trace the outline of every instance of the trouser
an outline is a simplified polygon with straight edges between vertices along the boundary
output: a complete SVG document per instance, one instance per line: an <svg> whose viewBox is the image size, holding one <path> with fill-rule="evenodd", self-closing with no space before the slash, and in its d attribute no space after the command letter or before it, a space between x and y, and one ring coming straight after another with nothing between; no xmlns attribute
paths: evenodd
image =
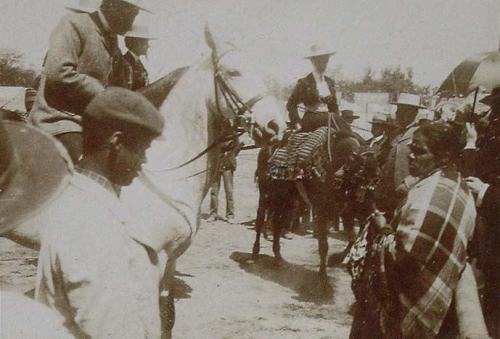
<svg viewBox="0 0 500 339"><path fill-rule="evenodd" d="M218 197L220 189L221 177L223 178L226 200L226 216L234 216L234 210L233 187L233 170L223 170L219 176L215 180L211 188L210 213L213 215L217 215L218 211Z"/></svg>
<svg viewBox="0 0 500 339"><path fill-rule="evenodd" d="M78 132L71 132L67 133L60 134L55 136L65 147L70 157L74 164L77 164L81 157L83 153L83 138L82 133Z"/></svg>

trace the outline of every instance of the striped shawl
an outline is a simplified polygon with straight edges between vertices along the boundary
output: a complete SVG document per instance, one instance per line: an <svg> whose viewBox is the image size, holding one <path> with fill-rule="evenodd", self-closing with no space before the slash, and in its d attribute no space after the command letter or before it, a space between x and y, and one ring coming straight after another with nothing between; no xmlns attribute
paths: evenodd
<svg viewBox="0 0 500 339"><path fill-rule="evenodd" d="M474 200L460 174L455 169L445 168L437 171L419 182L409 192L407 198L397 211L391 224L396 231L393 243L385 242L385 267L390 288L398 294L399 306L400 331L404 338L432 338L438 334L452 302L455 289L466 263L468 243L472 236L475 226L476 213Z"/></svg>

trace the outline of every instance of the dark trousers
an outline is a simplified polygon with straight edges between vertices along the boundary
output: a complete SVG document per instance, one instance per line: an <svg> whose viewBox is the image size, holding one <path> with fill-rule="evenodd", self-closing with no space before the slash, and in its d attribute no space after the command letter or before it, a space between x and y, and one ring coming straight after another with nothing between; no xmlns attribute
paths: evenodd
<svg viewBox="0 0 500 339"><path fill-rule="evenodd" d="M81 133L77 132L66 133L60 134L55 136L65 147L74 164L77 164L81 157L83 153L83 138Z"/></svg>
<svg viewBox="0 0 500 339"><path fill-rule="evenodd" d="M217 215L218 211L218 198L220 189L221 181L221 176L223 180L226 198L226 216L234 216L234 209L233 186L233 171L229 170L223 170L219 176L215 180L211 188L210 213L211 215Z"/></svg>

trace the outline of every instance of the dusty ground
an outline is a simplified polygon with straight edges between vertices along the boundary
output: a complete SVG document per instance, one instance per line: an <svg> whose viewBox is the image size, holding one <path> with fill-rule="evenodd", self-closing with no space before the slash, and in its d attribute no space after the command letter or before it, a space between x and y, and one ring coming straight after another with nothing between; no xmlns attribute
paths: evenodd
<svg viewBox="0 0 500 339"><path fill-rule="evenodd" d="M275 267L272 257L271 242L261 241L261 257L255 262L251 260L251 248L254 240L253 223L256 209L257 193L253 180L256 151L243 151L239 157L238 168L235 178L236 220L234 224L218 221L209 223L204 221L195 242L189 250L178 262L178 300L176 304L177 317L173 338L347 338L351 321L349 312L353 299L350 289L350 278L342 268L330 268L328 273L331 289L326 291L319 286L317 279L318 264L317 241L309 235L304 236L294 235L293 240L282 240L282 253L287 262L280 267ZM23 292L33 288L36 274L36 253L18 246L7 240L0 239L0 287L10 287ZM345 243L330 237L330 251L340 251ZM224 214L223 194L221 193L221 214Z"/></svg>

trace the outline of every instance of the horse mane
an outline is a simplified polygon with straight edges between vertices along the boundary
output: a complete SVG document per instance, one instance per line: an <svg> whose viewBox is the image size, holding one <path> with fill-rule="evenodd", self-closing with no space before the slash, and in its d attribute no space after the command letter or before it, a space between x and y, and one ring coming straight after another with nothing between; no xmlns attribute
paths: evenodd
<svg viewBox="0 0 500 339"><path fill-rule="evenodd" d="M138 91L142 94L158 109L163 103L169 94L172 89L179 80L185 73L189 69L189 65L184 67L181 67L174 70L158 80L147 86Z"/></svg>

